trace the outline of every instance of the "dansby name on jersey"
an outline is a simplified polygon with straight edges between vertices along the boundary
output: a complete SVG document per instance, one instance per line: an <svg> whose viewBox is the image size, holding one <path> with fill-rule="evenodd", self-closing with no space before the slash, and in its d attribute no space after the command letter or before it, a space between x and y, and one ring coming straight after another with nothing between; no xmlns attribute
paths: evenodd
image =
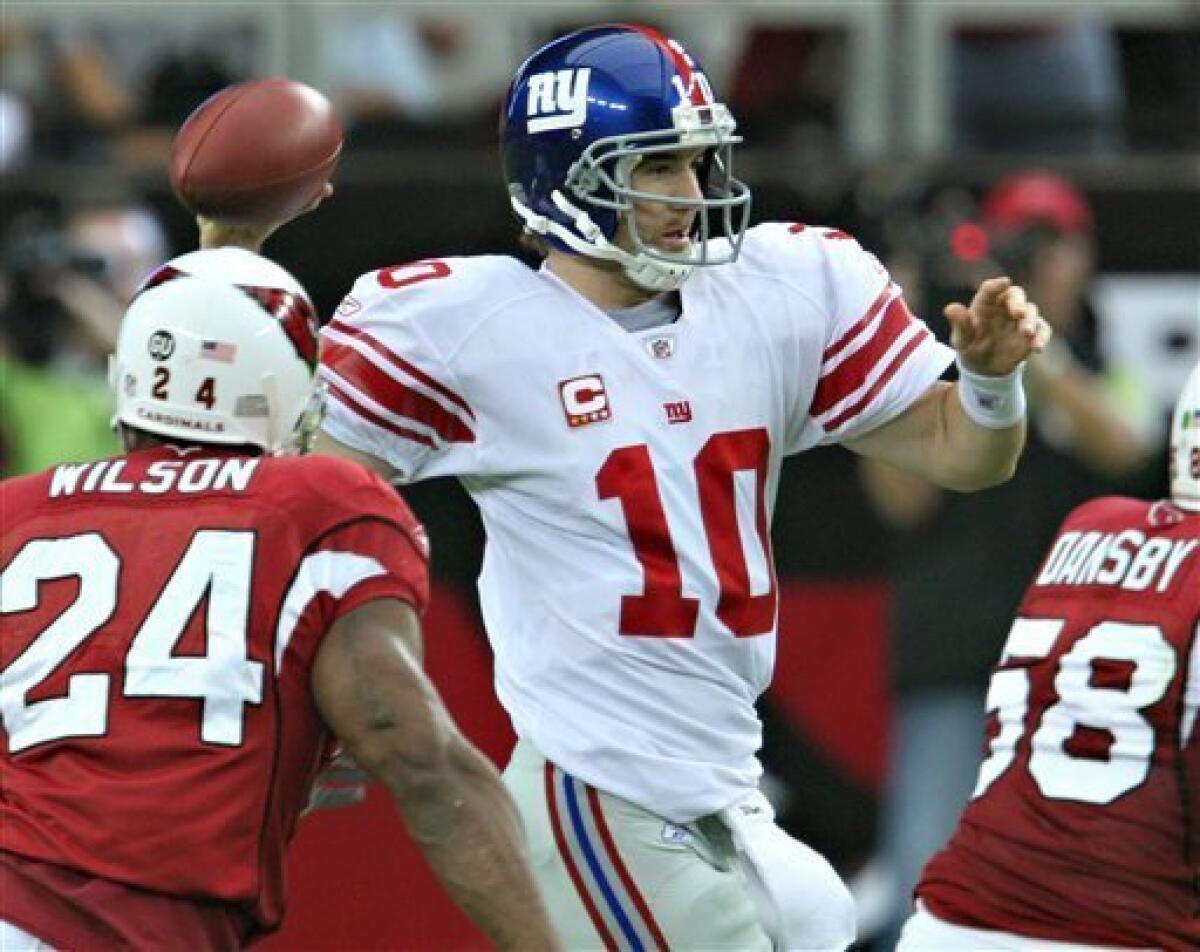
<svg viewBox="0 0 1200 952"><path fill-rule="evenodd" d="M55 468L49 486L49 498L55 498L84 493L104 493L127 494L131 493L164 494L172 491L191 494L215 490L246 491L261 459L255 458L202 458L191 460L162 460L151 463L137 483L125 481L122 477L128 461L122 459L80 464L64 464Z"/></svg>
<svg viewBox="0 0 1200 952"><path fill-rule="evenodd" d="M1200 539L1171 540L1157 537L1147 538L1146 534L1136 529L1127 529L1117 533L1069 531L1059 537L1036 581L1037 586L1066 585L1093 585L1116 586L1126 590L1143 591L1150 589L1157 579L1153 591L1165 594L1186 559L1200 546Z"/></svg>

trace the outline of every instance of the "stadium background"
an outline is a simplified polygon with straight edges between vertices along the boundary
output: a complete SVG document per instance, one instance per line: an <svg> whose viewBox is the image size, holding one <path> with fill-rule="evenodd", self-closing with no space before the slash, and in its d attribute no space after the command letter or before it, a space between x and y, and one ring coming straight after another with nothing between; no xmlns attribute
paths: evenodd
<svg viewBox="0 0 1200 952"><path fill-rule="evenodd" d="M1194 0L1016 3L880 0L828 2L404 3L385 7L367 4L126 2L6 2L0 27L4 59L2 120L4 333L38 333L38 315L14 306L13 288L28 267L29 232L37 232L43 273L80 265L56 243L73 208L107 204L149 208L158 218L172 254L194 246L193 224L169 195L163 151L175 126L204 93L228 80L281 73L305 80L336 96L350 131L333 201L273 237L266 251L302 278L325 316L362 271L428 257L516 250L516 225L506 205L494 141L495 107L518 57L558 31L591 22L632 19L658 25L691 45L742 123L748 142L738 155L738 173L754 187L756 220L779 218L844 227L883 257L908 249L930 269L962 252L954 237L989 184L1009 171L1035 166L1068 174L1093 202L1100 275L1092 295L1102 316L1101 345L1131 361L1146 382L1158 416L1200 348L1200 9ZM764 706L768 727L766 758L787 825L826 854L869 895L891 699L885 569L891 538L866 501L850 456L821 450L790 462L776 514L775 543L783 589L778 675ZM430 880L381 792L373 789L365 806L306 819L291 858L292 896L288 926L265 948L469 949L483 944ZM437 594L428 621L430 670L469 736L501 762L513 740L494 697L472 590L481 537L475 512L455 484L441 481L405 491L433 538ZM1080 23L1108 42L1115 96L1048 106L1049 90L1013 88L1008 108L971 101L958 56L1043 40ZM83 50L134 103L125 113L111 115L68 88ZM1161 493L1162 453L1156 453L1128 488Z"/></svg>

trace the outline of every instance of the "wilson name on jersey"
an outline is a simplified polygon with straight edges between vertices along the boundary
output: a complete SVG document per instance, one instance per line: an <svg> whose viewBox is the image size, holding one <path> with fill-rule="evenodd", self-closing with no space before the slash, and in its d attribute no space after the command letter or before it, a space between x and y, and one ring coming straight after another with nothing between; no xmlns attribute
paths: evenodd
<svg viewBox="0 0 1200 952"><path fill-rule="evenodd" d="M422 262L363 275L323 334L323 371L332 399L325 427L335 439L386 460L408 480L455 474L478 503L488 535L479 594L497 662L497 689L519 733L567 772L678 821L716 811L757 781L760 730L753 704L770 679L778 601L768 530L783 456L863 434L902 413L941 373L951 356L910 313L884 269L848 236L828 229L773 224L750 230L737 263L698 270L681 289L682 317L668 326L629 333L548 270L533 271L510 257L477 257Z"/></svg>
<svg viewBox="0 0 1200 952"><path fill-rule="evenodd" d="M0 711L3 717L4 798L0 798L0 849L157 893L237 903L264 928L276 924L282 912L282 856L329 740L312 701L309 668L324 635L337 618L373 597L399 597L421 609L427 598L426 552L423 532L391 487L359 465L330 457L251 458L220 450L182 451L164 446L114 460L72 465L0 484L0 509L8 515L0 542Z"/></svg>

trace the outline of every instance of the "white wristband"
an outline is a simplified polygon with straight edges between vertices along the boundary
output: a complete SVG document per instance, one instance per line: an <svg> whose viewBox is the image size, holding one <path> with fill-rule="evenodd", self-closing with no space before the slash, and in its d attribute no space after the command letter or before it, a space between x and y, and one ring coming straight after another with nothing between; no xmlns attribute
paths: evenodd
<svg viewBox="0 0 1200 952"><path fill-rule="evenodd" d="M1013 371L1003 376L989 376L976 373L966 368L960 358L956 358L959 375L957 388L959 399L967 416L978 425L990 429L1006 429L1015 425L1024 418L1026 411L1026 399L1022 383L1025 365L1024 361Z"/></svg>

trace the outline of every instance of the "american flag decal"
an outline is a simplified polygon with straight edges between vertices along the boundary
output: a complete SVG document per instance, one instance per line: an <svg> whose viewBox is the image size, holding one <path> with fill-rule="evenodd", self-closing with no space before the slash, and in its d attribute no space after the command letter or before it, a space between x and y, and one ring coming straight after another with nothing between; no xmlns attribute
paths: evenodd
<svg viewBox="0 0 1200 952"><path fill-rule="evenodd" d="M236 354L236 348L234 344L209 340L203 340L200 344L200 358L229 364L234 361Z"/></svg>

